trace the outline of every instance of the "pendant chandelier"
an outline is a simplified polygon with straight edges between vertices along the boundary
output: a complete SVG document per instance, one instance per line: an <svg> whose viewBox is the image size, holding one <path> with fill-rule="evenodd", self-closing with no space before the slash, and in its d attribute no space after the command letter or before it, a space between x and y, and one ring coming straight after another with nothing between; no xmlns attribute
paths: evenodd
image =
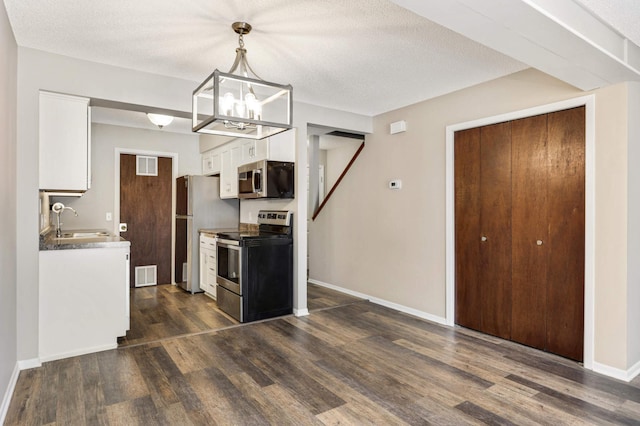
<svg viewBox="0 0 640 426"><path fill-rule="evenodd" d="M236 50L236 59L228 73L221 72L217 69L193 92L192 103L192 130L196 132L223 136L256 139L262 139L292 128L292 85L283 85L264 81L252 70L247 61L243 37L251 31L252 26L244 22L236 22L231 26L239 36L239 46Z"/></svg>

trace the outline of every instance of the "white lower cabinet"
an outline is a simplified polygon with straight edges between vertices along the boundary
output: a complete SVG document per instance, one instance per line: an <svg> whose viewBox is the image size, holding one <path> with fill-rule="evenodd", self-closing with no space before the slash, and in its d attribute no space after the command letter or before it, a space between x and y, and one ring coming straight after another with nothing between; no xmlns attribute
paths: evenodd
<svg viewBox="0 0 640 426"><path fill-rule="evenodd" d="M205 291L205 293L209 295L215 299L217 294L216 291L217 286L216 279L216 239L212 237L204 235L200 235L200 288Z"/></svg>
<svg viewBox="0 0 640 426"><path fill-rule="evenodd" d="M125 336L129 326L129 247L118 246L114 248L99 248L52 250L43 250L39 252L39 357L42 362L116 348L118 337Z"/></svg>

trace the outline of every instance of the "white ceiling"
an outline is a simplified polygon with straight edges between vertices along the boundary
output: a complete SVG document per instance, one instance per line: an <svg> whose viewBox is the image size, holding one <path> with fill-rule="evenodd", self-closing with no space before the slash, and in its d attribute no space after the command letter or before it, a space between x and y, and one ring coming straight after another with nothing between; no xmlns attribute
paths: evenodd
<svg viewBox="0 0 640 426"><path fill-rule="evenodd" d="M4 0L18 45L82 59L190 80L197 84L217 68L225 72L232 66L238 37L230 28L231 22L245 20L255 28L245 39L249 62L257 73L266 80L294 85L294 100L367 115L375 115L512 73L527 67L524 63L484 46L397 5L398 0L207 0L122 0L100 1L74 0ZM576 0L640 46L640 3L636 0ZM441 8L447 8L452 0L440 0Z"/></svg>

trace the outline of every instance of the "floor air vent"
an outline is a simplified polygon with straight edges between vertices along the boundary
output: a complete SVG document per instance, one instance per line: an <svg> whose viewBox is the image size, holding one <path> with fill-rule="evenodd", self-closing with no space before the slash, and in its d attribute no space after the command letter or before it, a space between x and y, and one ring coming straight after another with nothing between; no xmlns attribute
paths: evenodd
<svg viewBox="0 0 640 426"><path fill-rule="evenodd" d="M151 265L147 266L141 266L135 267L135 287L142 287L146 286L157 285L157 265Z"/></svg>

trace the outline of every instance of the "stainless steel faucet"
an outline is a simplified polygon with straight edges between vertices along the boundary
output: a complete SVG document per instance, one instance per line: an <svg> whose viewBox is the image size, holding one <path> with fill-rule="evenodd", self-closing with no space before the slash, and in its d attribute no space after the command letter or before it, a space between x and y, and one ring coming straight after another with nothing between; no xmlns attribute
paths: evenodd
<svg viewBox="0 0 640 426"><path fill-rule="evenodd" d="M70 210L75 214L73 215L78 216L77 212L73 209L74 208L64 206L64 204L59 202L55 202L52 207L52 210L57 216L56 237L59 238L62 236L60 217L63 211L66 210Z"/></svg>

